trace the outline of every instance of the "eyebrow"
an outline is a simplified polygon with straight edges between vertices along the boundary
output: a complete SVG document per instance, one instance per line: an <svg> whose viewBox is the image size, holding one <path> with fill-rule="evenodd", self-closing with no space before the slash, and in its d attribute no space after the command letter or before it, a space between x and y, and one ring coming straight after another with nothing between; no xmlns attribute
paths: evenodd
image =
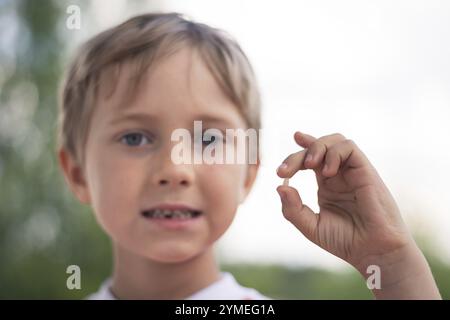
<svg viewBox="0 0 450 320"><path fill-rule="evenodd" d="M131 113L129 114L115 118L108 122L108 124L113 126L123 122L151 123L156 123L160 122L160 118L156 115L153 115L145 113ZM224 125L228 128L233 128L237 126L231 121L221 116L209 115L199 115L191 119L192 124L195 121L201 121L208 124L219 124Z"/></svg>
<svg viewBox="0 0 450 320"><path fill-rule="evenodd" d="M111 120L108 124L111 125L117 125L118 123L125 122L134 122L147 123L156 122L159 120L158 116L153 115L144 113L132 113L124 116L115 118Z"/></svg>
<svg viewBox="0 0 450 320"><path fill-rule="evenodd" d="M237 126L233 124L233 122L223 117L218 116L206 115L205 116L201 116L199 117L194 119L195 121L200 120L203 122L210 123L214 124L214 123L226 125L224 126L231 128Z"/></svg>

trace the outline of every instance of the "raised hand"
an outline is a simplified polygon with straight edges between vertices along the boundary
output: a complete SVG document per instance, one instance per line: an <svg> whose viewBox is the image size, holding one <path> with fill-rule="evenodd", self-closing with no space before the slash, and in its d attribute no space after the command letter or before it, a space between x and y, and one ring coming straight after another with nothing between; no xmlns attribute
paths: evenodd
<svg viewBox="0 0 450 320"><path fill-rule="evenodd" d="M401 217L399 210L391 194L375 169L364 154L354 142L339 134L328 135L317 139L310 135L296 132L294 136L296 143L305 149L288 156L277 170L278 175L283 178L290 178L300 170L312 169L315 173L318 186L318 202L320 210L317 214L302 202L300 195L294 187L280 185L277 189L282 201L282 210L285 217L310 240L322 248L350 263L364 275L365 269L368 265L375 263L383 267L403 259L410 258L415 254L414 263L423 264L424 260ZM385 279L384 285L389 286L398 282L395 273L391 278Z"/></svg>

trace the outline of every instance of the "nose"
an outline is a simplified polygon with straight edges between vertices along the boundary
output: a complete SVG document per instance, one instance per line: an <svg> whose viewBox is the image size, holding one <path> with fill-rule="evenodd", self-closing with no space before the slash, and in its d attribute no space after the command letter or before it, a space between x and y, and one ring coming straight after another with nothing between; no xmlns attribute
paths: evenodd
<svg viewBox="0 0 450 320"><path fill-rule="evenodd" d="M179 187L188 187L192 185L194 179L194 175L192 165L182 164L176 164L172 162L170 158L162 162L162 164L157 171L154 176L154 185L160 187L170 187L174 188Z"/></svg>

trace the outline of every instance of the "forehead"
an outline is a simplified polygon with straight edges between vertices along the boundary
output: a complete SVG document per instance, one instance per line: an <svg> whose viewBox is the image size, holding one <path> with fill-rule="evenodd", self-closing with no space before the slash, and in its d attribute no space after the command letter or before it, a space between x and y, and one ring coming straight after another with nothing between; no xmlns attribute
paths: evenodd
<svg viewBox="0 0 450 320"><path fill-rule="evenodd" d="M223 91L196 50L189 48L184 48L169 56L159 59L143 74L134 89L133 85L135 65L131 62L124 63L117 68L104 74L104 81L108 83L108 77L116 76L117 82L115 86L109 88L110 92L108 95L108 86L101 87L97 108L103 116L110 119L124 116L128 113L136 111L144 111L154 113L163 113L170 110L173 115L188 114L194 115L209 114L231 118L235 121L242 122L238 108Z"/></svg>

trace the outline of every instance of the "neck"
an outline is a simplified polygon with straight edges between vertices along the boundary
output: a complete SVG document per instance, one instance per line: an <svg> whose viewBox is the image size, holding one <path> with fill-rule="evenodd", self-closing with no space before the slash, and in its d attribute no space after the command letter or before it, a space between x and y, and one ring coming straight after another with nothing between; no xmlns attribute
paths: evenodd
<svg viewBox="0 0 450 320"><path fill-rule="evenodd" d="M213 248L212 246L198 255L186 261L178 263L166 263L155 261L149 259L135 254L115 244L114 249L114 260L113 283L111 289L114 296L120 299L184 299L201 289L220 279L220 272L215 260Z"/></svg>

